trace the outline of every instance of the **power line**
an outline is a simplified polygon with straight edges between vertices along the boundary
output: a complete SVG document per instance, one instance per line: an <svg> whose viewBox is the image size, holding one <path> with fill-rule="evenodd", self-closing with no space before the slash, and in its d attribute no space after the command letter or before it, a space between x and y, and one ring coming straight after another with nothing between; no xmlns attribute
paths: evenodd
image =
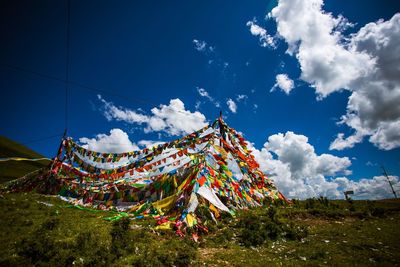
<svg viewBox="0 0 400 267"><path fill-rule="evenodd" d="M93 87L85 85L81 83L74 81L68 81L69 85L74 85L81 88L91 91L108 95L120 98L124 100L128 100L134 102L142 104L157 106L159 105L154 102L140 98L136 98L138 97L133 98L129 96L124 95L115 93L111 91ZM9 64L0 64L0 66L8 68L13 70L31 74L50 80L58 81L64 83L68 82L64 79L60 78L34 71L28 69L13 65ZM183 112L178 110L172 109L171 107L165 106L165 108L172 110L179 113L185 114L187 114Z"/></svg>
<svg viewBox="0 0 400 267"><path fill-rule="evenodd" d="M69 85L74 85L81 88L100 93L106 94L110 96L114 96L125 100L129 100L137 103L146 104L150 104L156 106L158 106L158 104L154 102L140 98L136 98L138 97L133 98L129 96L111 92L115 90L106 90L89 86L75 81L68 81L64 79L56 77L46 74L17 66L14 65L1 63L0 66L4 67L18 71L31 74L50 80L58 81L62 83L69 83ZM176 112L180 112L182 111L178 111Z"/></svg>
<svg viewBox="0 0 400 267"><path fill-rule="evenodd" d="M70 59L70 0L66 0L66 47L65 45L66 52L66 56L65 77L66 80L65 85L65 129L69 128L68 127L68 99L69 83L69 79Z"/></svg>
<svg viewBox="0 0 400 267"><path fill-rule="evenodd" d="M38 139L31 140L20 144L25 145L29 144L43 141L48 140L53 138L62 136L62 134L58 134L50 136L49 136Z"/></svg>

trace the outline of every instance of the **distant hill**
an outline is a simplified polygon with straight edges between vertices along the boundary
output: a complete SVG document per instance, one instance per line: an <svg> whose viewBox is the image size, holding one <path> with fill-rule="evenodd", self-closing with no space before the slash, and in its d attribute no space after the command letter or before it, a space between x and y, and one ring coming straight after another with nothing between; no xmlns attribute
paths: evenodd
<svg viewBox="0 0 400 267"><path fill-rule="evenodd" d="M18 178L28 173L48 165L49 161L40 161L36 162L26 161L8 161L4 162L0 162L0 183L2 183L14 179ZM43 158L44 156L39 154L28 148L18 143L3 136L0 136L0 158L12 157L35 158Z"/></svg>

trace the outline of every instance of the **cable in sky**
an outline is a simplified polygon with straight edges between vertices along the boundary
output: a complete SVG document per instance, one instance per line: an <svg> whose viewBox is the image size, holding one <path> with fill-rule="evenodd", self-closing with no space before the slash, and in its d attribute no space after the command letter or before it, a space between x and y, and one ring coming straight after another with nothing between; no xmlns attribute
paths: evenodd
<svg viewBox="0 0 400 267"><path fill-rule="evenodd" d="M69 94L68 96L69 86L69 79L70 59L70 0L66 0L66 51L66 55L65 84L65 129L69 128L68 127L68 100Z"/></svg>

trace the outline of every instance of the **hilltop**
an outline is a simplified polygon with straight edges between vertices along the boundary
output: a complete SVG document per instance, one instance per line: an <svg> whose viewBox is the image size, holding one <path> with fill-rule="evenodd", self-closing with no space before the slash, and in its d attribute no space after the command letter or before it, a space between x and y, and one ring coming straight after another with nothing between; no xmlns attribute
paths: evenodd
<svg viewBox="0 0 400 267"><path fill-rule="evenodd" d="M0 184L10 180L18 178L26 174L46 166L48 165L48 161L39 161L35 162L29 161L8 161L4 162L0 162ZM44 156L30 149L25 146L3 136L0 136L0 158L14 157L31 158L43 158Z"/></svg>

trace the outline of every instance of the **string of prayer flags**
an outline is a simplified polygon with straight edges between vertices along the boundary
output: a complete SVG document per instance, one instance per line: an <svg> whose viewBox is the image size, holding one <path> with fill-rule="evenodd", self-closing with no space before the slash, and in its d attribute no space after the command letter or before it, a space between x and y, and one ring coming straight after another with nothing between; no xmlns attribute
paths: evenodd
<svg viewBox="0 0 400 267"><path fill-rule="evenodd" d="M39 188L41 192L57 194L63 199L78 207L96 210L115 210L117 215L105 219L112 221L127 217L142 218L151 216L157 220L156 230L173 230L181 237L190 230L195 241L199 238L199 233L209 232L202 222L206 221L204 212L199 212L199 206L208 209L213 221L217 222L223 212L233 215L240 209L262 205L263 201L287 200L276 188L271 180L259 169L259 165L247 147L246 140L220 118L210 125L179 139L141 150L119 153L107 153L89 150L74 142L72 138L64 139L57 157L53 161L49 172L35 180L23 181L9 185L12 190L23 188L30 190Z"/></svg>

